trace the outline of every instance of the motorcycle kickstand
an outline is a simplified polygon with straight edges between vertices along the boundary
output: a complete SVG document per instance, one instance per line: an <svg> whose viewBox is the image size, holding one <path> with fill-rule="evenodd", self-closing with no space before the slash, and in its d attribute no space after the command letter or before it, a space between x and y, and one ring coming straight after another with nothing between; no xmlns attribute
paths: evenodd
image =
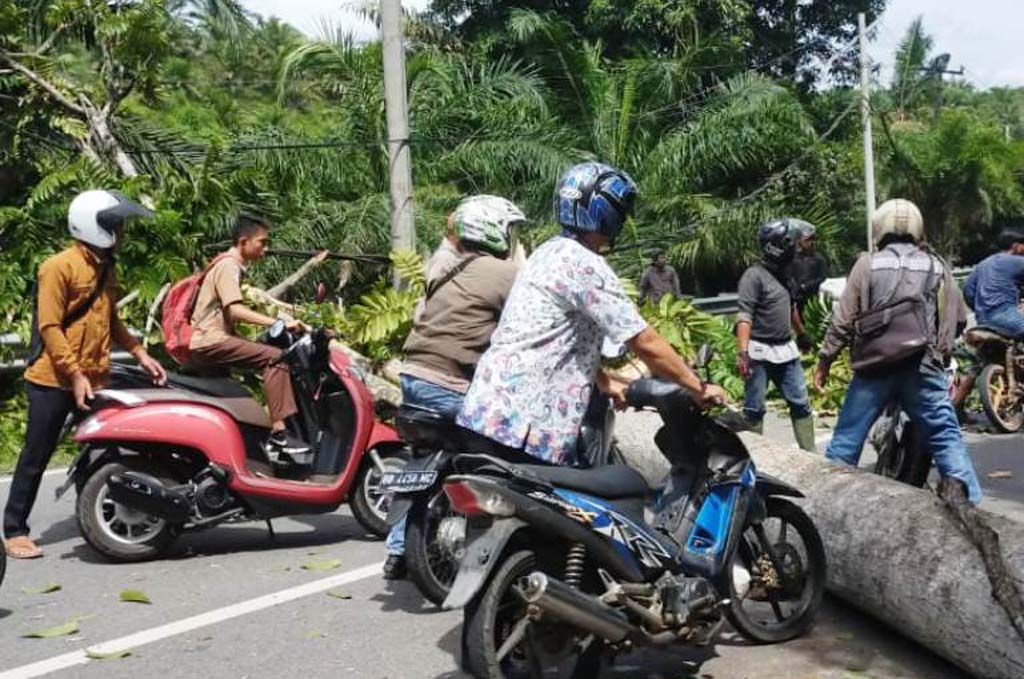
<svg viewBox="0 0 1024 679"><path fill-rule="evenodd" d="M270 541L273 543L276 543L276 534L272 524L271 519L266 519L266 523L269 534Z"/></svg>

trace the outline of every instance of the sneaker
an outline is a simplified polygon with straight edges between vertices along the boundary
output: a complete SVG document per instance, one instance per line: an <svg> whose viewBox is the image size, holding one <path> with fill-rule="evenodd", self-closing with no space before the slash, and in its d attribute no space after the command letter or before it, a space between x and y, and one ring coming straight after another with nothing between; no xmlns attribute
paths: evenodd
<svg viewBox="0 0 1024 679"><path fill-rule="evenodd" d="M278 431L271 434L266 443L266 453L273 459L283 462L291 462L297 464L308 464L312 451L307 443L285 431Z"/></svg>
<svg viewBox="0 0 1024 679"><path fill-rule="evenodd" d="M386 580L405 580L407 572L406 563L404 555L389 554L383 568L383 578Z"/></svg>

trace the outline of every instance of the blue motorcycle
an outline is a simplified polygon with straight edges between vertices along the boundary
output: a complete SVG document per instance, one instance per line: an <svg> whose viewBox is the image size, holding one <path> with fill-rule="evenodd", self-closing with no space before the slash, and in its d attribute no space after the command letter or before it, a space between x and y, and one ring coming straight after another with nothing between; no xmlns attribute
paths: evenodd
<svg viewBox="0 0 1024 679"><path fill-rule="evenodd" d="M802 635L812 624L822 600L826 578L825 553L816 527L799 506L783 498L803 496L795 487L757 471L736 431L741 418L734 411L714 416L702 411L684 389L660 380L638 380L628 390L630 407L657 409L664 423L654 440L673 468L649 521L644 506L649 490L640 474L622 464L587 470L510 463L491 456L460 455L443 487L454 509L468 517L467 542L445 609L464 607L463 666L478 679L513 679L549 676L595 677L602 664L639 646L706 645L713 642L727 619L742 636L756 643L777 643Z"/></svg>

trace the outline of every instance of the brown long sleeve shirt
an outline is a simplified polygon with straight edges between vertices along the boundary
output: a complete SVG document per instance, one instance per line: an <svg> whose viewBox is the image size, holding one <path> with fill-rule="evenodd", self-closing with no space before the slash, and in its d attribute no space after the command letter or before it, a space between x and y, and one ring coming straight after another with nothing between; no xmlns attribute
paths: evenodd
<svg viewBox="0 0 1024 679"><path fill-rule="evenodd" d="M68 313L84 302L94 290L102 269L102 264L95 254L84 244L78 242L43 262L38 271L37 315L40 335L44 346L43 354L26 370L25 379L35 385L70 388L72 374L80 369L94 387L105 385L109 372L112 341L133 354L141 347L116 315L117 285L115 273L108 275L104 290L85 314L65 329L62 322Z"/></svg>

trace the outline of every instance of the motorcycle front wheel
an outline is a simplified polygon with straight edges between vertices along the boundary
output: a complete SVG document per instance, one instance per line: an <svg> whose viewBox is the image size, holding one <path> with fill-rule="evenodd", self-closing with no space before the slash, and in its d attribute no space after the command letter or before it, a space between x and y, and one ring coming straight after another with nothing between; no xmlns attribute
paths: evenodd
<svg viewBox="0 0 1024 679"><path fill-rule="evenodd" d="M1021 430L1024 425L1024 408L1019 396L1012 392L1007 378L1004 366L996 364L990 364L985 366L981 374L979 390L983 407L987 416L994 426L1004 433L1014 433Z"/></svg>
<svg viewBox="0 0 1024 679"><path fill-rule="evenodd" d="M727 615L732 625L742 636L755 643L778 643L799 637L810 628L821 605L825 589L826 567L824 547L817 529L801 508L786 500L771 497L766 500L767 515L762 523L747 526L718 584L722 596L730 600Z"/></svg>
<svg viewBox="0 0 1024 679"><path fill-rule="evenodd" d="M526 577L537 569L534 552L524 550L514 553L501 564L484 592L466 608L463 629L463 659L465 667L476 679L540 679L544 677L591 679L599 674L603 648L600 642L595 640L581 650L575 631L565 625L531 623L527 617L526 603L519 591Z"/></svg>
<svg viewBox="0 0 1024 679"><path fill-rule="evenodd" d="M426 493L417 498L408 513L406 535L406 557L410 578L425 598L440 607L447 597L459 569L458 554L465 544L466 519L452 509L447 496L440 488L431 493Z"/></svg>
<svg viewBox="0 0 1024 679"><path fill-rule="evenodd" d="M386 537L390 529L387 519L391 497L380 490L383 473L401 471L408 461L408 454L402 447L389 447L378 451L383 471L376 466L369 455L364 458L350 494L350 507L355 520L369 533L380 538Z"/></svg>

